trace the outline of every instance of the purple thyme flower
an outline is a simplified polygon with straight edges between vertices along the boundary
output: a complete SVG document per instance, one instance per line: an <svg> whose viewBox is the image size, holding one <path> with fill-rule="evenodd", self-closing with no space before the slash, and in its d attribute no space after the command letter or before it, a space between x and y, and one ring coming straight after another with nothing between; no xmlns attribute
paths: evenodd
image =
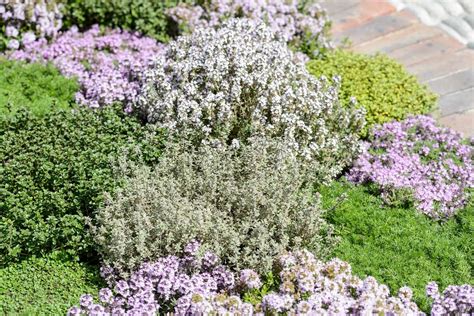
<svg viewBox="0 0 474 316"><path fill-rule="evenodd" d="M445 219L450 217L466 204L468 189L474 187L474 168L471 154L473 146L466 144L459 134L450 129L436 126L434 118L424 116L413 116L401 122L394 121L374 128L372 141L366 144L366 149L356 162L347 177L351 181L358 183L369 182L377 184L382 192L382 197L387 203L391 203L393 199L414 200L416 209L434 219Z"/></svg>
<svg viewBox="0 0 474 316"><path fill-rule="evenodd" d="M245 269L240 272L240 281L246 288L251 289L256 289L260 288L262 284L260 280L259 275L254 271L249 269Z"/></svg>
<svg viewBox="0 0 474 316"><path fill-rule="evenodd" d="M82 34L74 28L62 34L49 44L44 38L31 42L29 37L23 43L25 48L8 54L9 59L22 60L33 62L53 63L64 76L77 78L81 86L81 90L76 95L76 101L80 104L95 108L121 101L127 106L126 110L130 112L132 103L137 97L141 80L146 70L151 67L156 56L163 51L164 45L151 38L142 37L135 33L118 30L107 30L103 34L97 24ZM40 20L46 29L48 20Z"/></svg>

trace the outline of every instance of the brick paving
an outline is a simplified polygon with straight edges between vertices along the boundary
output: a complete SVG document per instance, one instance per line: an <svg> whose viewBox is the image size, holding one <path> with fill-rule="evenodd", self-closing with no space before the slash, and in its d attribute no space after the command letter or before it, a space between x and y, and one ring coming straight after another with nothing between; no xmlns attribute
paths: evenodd
<svg viewBox="0 0 474 316"><path fill-rule="evenodd" d="M322 0L322 5L326 8L333 23L333 38L340 43L345 37L351 41L351 50L369 54L380 52L387 54L407 67L408 71L417 76L421 82L427 84L439 97L439 111L432 114L442 123L457 130L467 136L474 136L474 48L474 4L474 0Z"/></svg>

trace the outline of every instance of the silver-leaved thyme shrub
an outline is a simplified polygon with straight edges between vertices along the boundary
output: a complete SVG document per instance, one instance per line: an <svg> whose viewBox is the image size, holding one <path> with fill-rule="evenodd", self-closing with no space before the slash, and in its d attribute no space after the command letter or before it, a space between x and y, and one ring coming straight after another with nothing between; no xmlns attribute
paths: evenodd
<svg viewBox="0 0 474 316"><path fill-rule="evenodd" d="M169 45L164 56L158 57L154 68L147 73L147 78L134 108L146 120L179 132L189 131L199 134L200 139L230 144L234 141L243 141L252 136L282 137L299 156L319 166L318 173L321 180L326 181L338 174L353 158L359 149L358 134L364 123L363 112L341 107L338 100L338 77L332 85L326 78L318 79L311 76L287 46L284 40L263 24L244 19L230 19L220 28L198 28L192 35L180 37Z"/></svg>
<svg viewBox="0 0 474 316"><path fill-rule="evenodd" d="M272 258L286 250L305 247L322 256L327 255L334 241L331 226L323 220L318 196L310 192L314 174L309 165L300 163L282 141L259 139L238 148L225 146L217 147L207 144L197 147L188 142L169 145L158 165L153 168L143 167L128 168L124 187L112 196L108 196L104 207L99 210L93 230L93 234L103 256L105 263L126 273L144 262L155 259L160 256L178 253L190 239L201 240L203 247L223 258L223 263L237 269L252 268L259 272L270 271L272 263Z"/></svg>

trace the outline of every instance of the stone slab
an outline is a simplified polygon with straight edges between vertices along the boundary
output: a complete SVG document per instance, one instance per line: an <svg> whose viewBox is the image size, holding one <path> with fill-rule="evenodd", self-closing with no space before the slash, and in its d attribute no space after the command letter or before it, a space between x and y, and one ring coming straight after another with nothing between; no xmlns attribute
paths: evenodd
<svg viewBox="0 0 474 316"><path fill-rule="evenodd" d="M334 34L336 41L346 37L350 39L354 46L365 42L370 41L411 25L416 22L416 17L404 11L400 11L395 13L376 17L367 22L350 29Z"/></svg>
<svg viewBox="0 0 474 316"><path fill-rule="evenodd" d="M457 113L460 113L474 109L474 88L469 88L469 89L454 93L445 95L440 97L439 102L440 110L441 112L441 116L446 116Z"/></svg>
<svg viewBox="0 0 474 316"><path fill-rule="evenodd" d="M430 26L436 26L444 30L464 45L471 47L470 43L474 43L474 30L471 18L474 8L474 0L390 0L399 8L406 8L414 13L420 20L423 23Z"/></svg>
<svg viewBox="0 0 474 316"><path fill-rule="evenodd" d="M430 27L420 23L416 23L408 27L393 32L381 37L375 39L371 41L360 44L353 47L353 50L358 52L372 54L370 53L381 52L388 53L397 49L412 45L420 42L443 34L443 31L436 28Z"/></svg>
<svg viewBox="0 0 474 316"><path fill-rule="evenodd" d="M332 29L332 33L337 37L342 38L337 34L351 29L357 28L361 25L377 17L389 14L396 11L395 7L387 1L359 0L356 6L348 10L343 11L342 14L337 14L333 15L334 21ZM334 0L336 2L340 0Z"/></svg>
<svg viewBox="0 0 474 316"><path fill-rule="evenodd" d="M428 59L437 57L441 58L446 55L464 48L464 45L451 37L443 34L439 36L392 51L389 55L398 60L406 66L409 66L423 61Z"/></svg>
<svg viewBox="0 0 474 316"><path fill-rule="evenodd" d="M428 86L436 93L441 96L474 87L474 68L470 68L456 73L451 74L447 76L427 82Z"/></svg>
<svg viewBox="0 0 474 316"><path fill-rule="evenodd" d="M457 131L461 133L465 137L474 137L474 110L472 110L459 114L454 114L442 117L439 120L440 123Z"/></svg>
<svg viewBox="0 0 474 316"><path fill-rule="evenodd" d="M474 51L467 49L462 50L451 54L446 55L441 58L438 57L426 60L418 64L407 67L410 72L416 75L420 81L425 82L457 72L471 68L474 68Z"/></svg>

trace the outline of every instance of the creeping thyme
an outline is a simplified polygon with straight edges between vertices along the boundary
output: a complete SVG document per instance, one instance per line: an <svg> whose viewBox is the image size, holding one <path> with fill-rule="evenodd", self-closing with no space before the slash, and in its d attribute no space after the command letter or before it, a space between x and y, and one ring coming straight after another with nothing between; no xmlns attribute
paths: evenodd
<svg viewBox="0 0 474 316"><path fill-rule="evenodd" d="M0 35L0 50L2 50L1 41L3 36L9 50L19 50L20 46L29 44L39 38L46 39L50 39L57 36L62 26L62 4L55 1L47 0L9 0L0 2L0 30L4 29L6 33Z"/></svg>
<svg viewBox="0 0 474 316"><path fill-rule="evenodd" d="M388 202L392 201L394 196L413 200L418 210L434 219L448 219L464 206L468 197L468 190L474 186L474 167L472 157L472 145L463 140L461 136L452 129L437 126L433 118L426 116L412 116L401 122L394 121L374 128L372 141L366 144L366 150L359 158L347 177L354 182L373 182L380 188L383 198Z"/></svg>
<svg viewBox="0 0 474 316"><path fill-rule="evenodd" d="M196 255L200 251L190 254L185 252L180 256L161 257L152 262L145 263L127 278L121 278L109 267L102 268L102 275L108 282L108 287L99 291L99 302L94 303L92 295L84 294L80 299L80 306L71 307L67 315L154 315L172 312L176 315L254 315L258 316L282 314L291 315L425 315L412 300L412 290L406 286L399 289L397 296L391 296L389 288L370 276L362 279L352 274L351 265L337 258L324 262L317 260L313 254L306 250L299 250L282 254L275 258L274 273L279 275L280 288L264 295L260 301L252 304L242 299L248 290L262 287L257 273L249 269L241 270L240 276L223 265L216 264L209 266L204 264L202 257ZM469 314L473 312L474 302L474 289L471 285L450 286L440 296L436 283L432 282L427 285L427 295L434 299L431 315L461 314ZM193 248L200 247L199 243L193 241ZM225 278L233 282L224 282Z"/></svg>
<svg viewBox="0 0 474 316"><path fill-rule="evenodd" d="M127 106L127 111L131 111L129 107L139 91L141 77L145 70L149 68L153 59L162 51L164 46L152 38L142 37L137 34L119 30L106 30L102 32L97 24L83 34L74 27L63 33L50 43L42 39L26 44L23 49L8 54L10 59L49 63L55 65L64 76L77 78L81 88L76 95L76 101L80 104L95 108L117 102L123 102Z"/></svg>

